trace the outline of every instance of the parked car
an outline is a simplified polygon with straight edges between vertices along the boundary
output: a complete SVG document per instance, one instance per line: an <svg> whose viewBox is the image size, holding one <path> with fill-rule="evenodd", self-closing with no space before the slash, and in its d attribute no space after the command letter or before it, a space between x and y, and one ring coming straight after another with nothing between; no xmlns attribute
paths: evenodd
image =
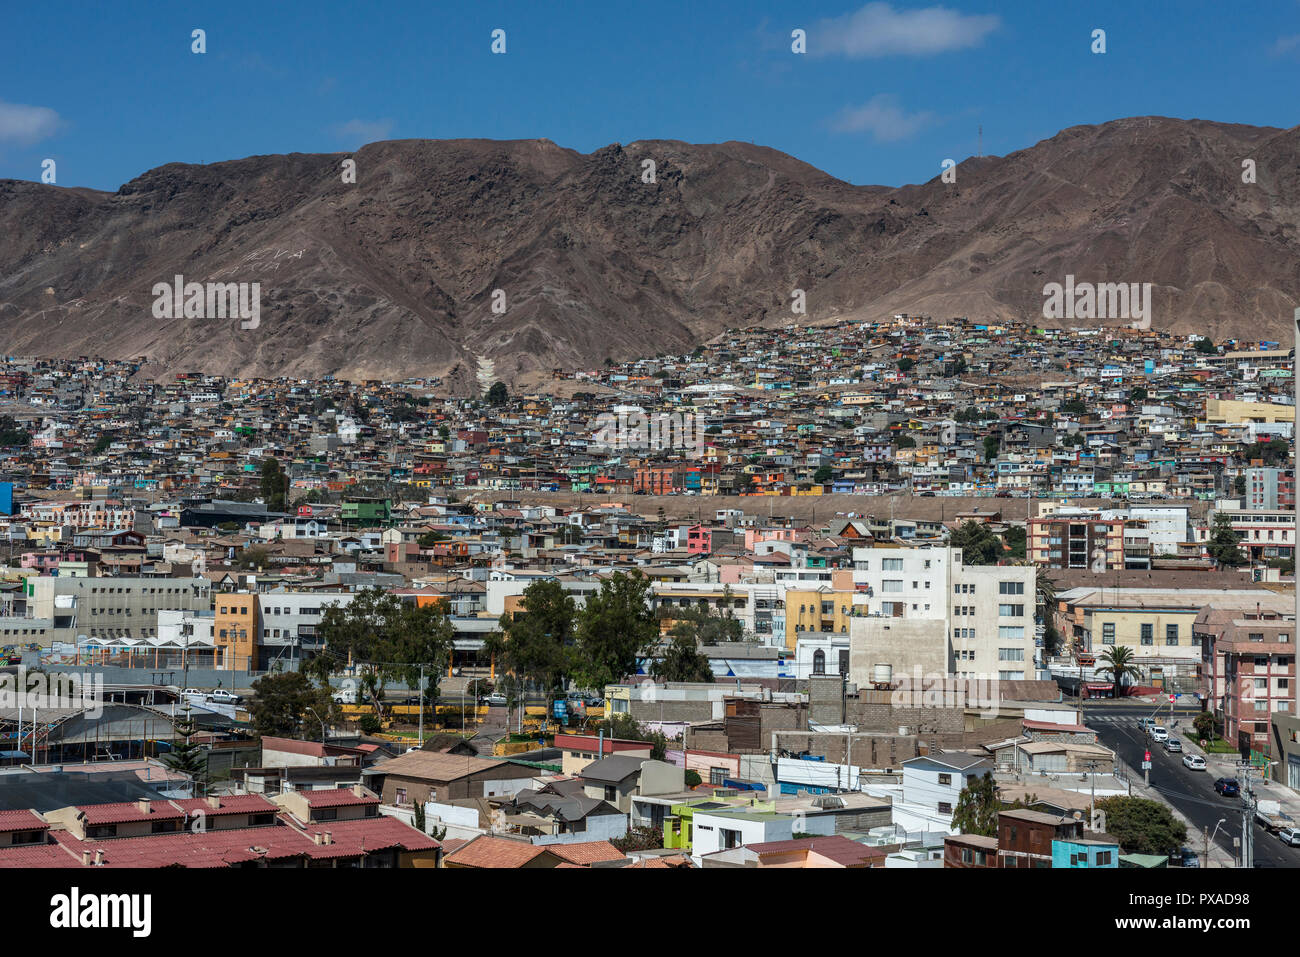
<svg viewBox="0 0 1300 957"><path fill-rule="evenodd" d="M1169 753L1181 753L1183 749L1180 739L1170 736L1164 743L1165 750Z"/></svg>
<svg viewBox="0 0 1300 957"><path fill-rule="evenodd" d="M1182 760L1184 766L1192 770L1207 770L1207 765L1204 759L1197 755L1185 754Z"/></svg>
<svg viewBox="0 0 1300 957"><path fill-rule="evenodd" d="M1278 831L1278 836L1281 841L1291 847L1300 847L1300 827L1292 827L1288 828L1284 828Z"/></svg>
<svg viewBox="0 0 1300 957"><path fill-rule="evenodd" d="M1188 847L1184 847L1170 854L1170 865L1177 866L1188 868L1196 868L1200 867L1199 858L1195 851Z"/></svg>
<svg viewBox="0 0 1300 957"><path fill-rule="evenodd" d="M354 705L358 703L358 693L356 689L343 689L332 694L331 699L338 704Z"/></svg>
<svg viewBox="0 0 1300 957"><path fill-rule="evenodd" d="M1220 778L1215 781L1214 786L1215 790L1221 795L1227 797L1239 796L1240 790L1240 785L1236 778Z"/></svg>
<svg viewBox="0 0 1300 957"><path fill-rule="evenodd" d="M1139 726L1145 733L1149 734L1151 728L1155 726L1156 722L1154 718L1148 717L1142 717L1139 722Z"/></svg>
<svg viewBox="0 0 1300 957"><path fill-rule="evenodd" d="M1150 730L1150 734L1152 739L1157 742L1163 742L1169 737L1169 733L1167 729L1159 725L1155 725Z"/></svg>
<svg viewBox="0 0 1300 957"><path fill-rule="evenodd" d="M483 701L486 705L496 707L503 707L507 705L507 696L503 693L499 692L495 692L484 697Z"/></svg>
<svg viewBox="0 0 1300 957"><path fill-rule="evenodd" d="M242 700L239 696L227 691L218 689L206 695L205 700L212 703L227 704L232 705L237 704Z"/></svg>
<svg viewBox="0 0 1300 957"><path fill-rule="evenodd" d="M207 692L201 690L196 688L186 688L180 692L180 696L186 698L191 698L195 697L200 698L206 698Z"/></svg>

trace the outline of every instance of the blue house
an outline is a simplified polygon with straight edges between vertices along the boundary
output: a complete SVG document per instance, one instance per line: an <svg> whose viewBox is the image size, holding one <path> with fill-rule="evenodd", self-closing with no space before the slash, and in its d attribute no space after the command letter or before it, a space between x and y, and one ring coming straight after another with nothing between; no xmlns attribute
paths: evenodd
<svg viewBox="0 0 1300 957"><path fill-rule="evenodd" d="M1078 838L1073 840L1052 840L1052 867L1072 869L1118 868L1119 846L1114 842Z"/></svg>

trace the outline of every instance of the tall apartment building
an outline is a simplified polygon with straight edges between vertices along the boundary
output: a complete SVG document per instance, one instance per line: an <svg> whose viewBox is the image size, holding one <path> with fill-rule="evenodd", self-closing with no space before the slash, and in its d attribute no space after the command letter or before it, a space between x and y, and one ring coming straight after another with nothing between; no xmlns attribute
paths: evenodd
<svg viewBox="0 0 1300 957"><path fill-rule="evenodd" d="M1126 568L1125 547L1125 521L1117 519L1105 519L1089 516L1053 517L1034 518L1028 522L1027 555L1030 560L1047 567L1089 569L1100 571Z"/></svg>
<svg viewBox="0 0 1300 957"><path fill-rule="evenodd" d="M850 678L861 684L870 683L875 666L889 664L895 674L921 666L923 671L941 670L961 677L1015 680L1035 678L1036 569L1032 566L966 565L959 550L947 547L894 548L867 547L853 549L856 613L850 620Z"/></svg>
<svg viewBox="0 0 1300 957"><path fill-rule="evenodd" d="M1246 498L1245 502L1247 510L1282 510L1295 508L1295 475L1293 470L1273 467L1247 468L1245 476Z"/></svg>
<svg viewBox="0 0 1300 957"><path fill-rule="evenodd" d="M1224 738L1243 748L1269 753L1271 717L1276 714L1294 714L1296 703L1296 620L1271 610L1245 610L1209 605L1198 614L1193 627L1200 640L1202 659L1201 674L1211 709L1222 723Z"/></svg>

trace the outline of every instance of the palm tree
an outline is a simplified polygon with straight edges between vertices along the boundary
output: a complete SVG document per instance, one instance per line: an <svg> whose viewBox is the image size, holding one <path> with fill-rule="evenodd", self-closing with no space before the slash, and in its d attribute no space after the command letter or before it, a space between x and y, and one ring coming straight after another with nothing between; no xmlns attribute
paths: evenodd
<svg viewBox="0 0 1300 957"><path fill-rule="evenodd" d="M1133 650L1126 646L1118 646L1107 650L1102 656L1103 665L1097 668L1097 672L1108 672L1112 674L1116 689L1116 697L1120 697L1124 686L1124 677L1129 676L1138 677L1140 673L1138 667L1134 664L1135 658Z"/></svg>
<svg viewBox="0 0 1300 957"><path fill-rule="evenodd" d="M1054 581L1049 577L1047 567L1038 564L1036 568L1036 587L1037 602L1047 612L1053 612L1057 594Z"/></svg>

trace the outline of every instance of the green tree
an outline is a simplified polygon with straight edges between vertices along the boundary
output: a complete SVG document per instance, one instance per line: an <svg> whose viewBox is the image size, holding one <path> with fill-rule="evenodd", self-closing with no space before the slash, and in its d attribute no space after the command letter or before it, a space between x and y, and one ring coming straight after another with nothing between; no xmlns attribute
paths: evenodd
<svg viewBox="0 0 1300 957"><path fill-rule="evenodd" d="M496 380L486 393L486 398L489 404L495 406L501 406L506 404L509 399L509 395L508 390L504 383Z"/></svg>
<svg viewBox="0 0 1300 957"><path fill-rule="evenodd" d="M333 705L327 689L313 685L306 674L299 672L268 673L252 684L253 697L249 704L253 728L258 735L287 737L304 733L307 721L316 721L307 709L313 709L324 719L328 720L333 711Z"/></svg>
<svg viewBox="0 0 1300 957"><path fill-rule="evenodd" d="M1115 796L1096 800L1096 808L1105 814L1105 830L1118 840L1122 851L1129 853L1168 855L1180 849L1188 836L1186 826L1175 818L1167 806L1158 801L1128 796Z"/></svg>
<svg viewBox="0 0 1300 957"><path fill-rule="evenodd" d="M1119 646L1106 649L1102 656L1103 664L1096 669L1100 673L1111 673L1115 686L1115 697L1122 697L1126 677L1138 677L1140 672L1135 662L1136 658L1132 649L1126 646Z"/></svg>
<svg viewBox="0 0 1300 957"><path fill-rule="evenodd" d="M105 452L112 444L114 440L113 436L106 434L102 434L97 440L91 452L92 455L99 455Z"/></svg>
<svg viewBox="0 0 1300 957"><path fill-rule="evenodd" d="M814 472L813 479L814 484L824 485L830 482L834 476L834 471L832 467L828 465L822 465Z"/></svg>
<svg viewBox="0 0 1300 957"><path fill-rule="evenodd" d="M911 448L915 448L916 444L915 440L909 436L905 435L898 435L895 439L894 444L897 449Z"/></svg>
<svg viewBox="0 0 1300 957"><path fill-rule="evenodd" d="M659 633L657 621L649 605L650 579L634 569L631 573L616 572L602 581L598 592L588 598L576 621L576 646L580 662L577 678L585 687L598 688L636 672L638 656L649 651L657 641Z"/></svg>
<svg viewBox="0 0 1300 957"><path fill-rule="evenodd" d="M1130 391L1130 400L1135 403L1143 402L1147 400L1149 394L1147 389L1143 387L1137 387Z"/></svg>
<svg viewBox="0 0 1300 957"><path fill-rule="evenodd" d="M674 629L667 647L651 664L650 675L663 681L682 682L712 682L714 676L708 659L700 650L698 640L689 633L678 633L678 629L684 629L688 626L679 623Z"/></svg>
<svg viewBox="0 0 1300 957"><path fill-rule="evenodd" d="M702 779L698 772L694 770L686 770L684 777L684 782L687 787L692 789L698 786L702 783Z"/></svg>
<svg viewBox="0 0 1300 957"><path fill-rule="evenodd" d="M663 760L666 753L668 740L662 732L651 731L636 721L629 713L618 713L610 716L590 730L588 734L597 734L603 730L607 738L618 740L643 741L651 744L651 760Z"/></svg>
<svg viewBox="0 0 1300 957"><path fill-rule="evenodd" d="M281 511L285 509L287 503L288 479L282 469L278 460L273 457L268 457L262 461L260 472L260 490L261 496L268 509L274 511Z"/></svg>
<svg viewBox="0 0 1300 957"><path fill-rule="evenodd" d="M908 372L915 366L915 361L908 357L903 357L898 361L897 365L900 371L906 374Z"/></svg>
<svg viewBox="0 0 1300 957"><path fill-rule="evenodd" d="M1014 560L1023 560L1026 556L1027 535L1025 528L1018 526L1009 526L1003 534L1003 540L1008 549L1008 557Z"/></svg>
<svg viewBox="0 0 1300 957"><path fill-rule="evenodd" d="M952 825L959 833L992 836L997 834L998 814L1001 807L997 794L996 784L991 773L987 772L980 778L971 780L962 790L952 816Z"/></svg>
<svg viewBox="0 0 1300 957"><path fill-rule="evenodd" d="M1212 339L1208 337L1201 337L1196 340L1194 344L1194 349L1199 353L1209 355L1213 355L1218 354L1218 350Z"/></svg>
<svg viewBox="0 0 1300 957"><path fill-rule="evenodd" d="M27 429L23 426L11 415L0 415L0 447L28 446L31 441L31 436Z"/></svg>
<svg viewBox="0 0 1300 957"><path fill-rule="evenodd" d="M1215 517L1210 538L1207 547L1208 554L1221 566L1234 567L1245 563L1246 559L1238 547L1240 536L1235 532L1227 515L1219 512Z"/></svg>
<svg viewBox="0 0 1300 957"><path fill-rule="evenodd" d="M1216 736L1217 722L1212 712L1204 711L1196 715L1192 722L1199 738L1206 740L1213 740Z"/></svg>
<svg viewBox="0 0 1300 957"><path fill-rule="evenodd" d="M234 559L234 566L241 569L265 568L269 561L269 552L265 547L255 546L239 550Z"/></svg>
<svg viewBox="0 0 1300 957"><path fill-rule="evenodd" d="M983 448L986 461L991 461L996 458L1000 447L1000 442L997 436L989 434L985 436L983 440Z"/></svg>
<svg viewBox="0 0 1300 957"><path fill-rule="evenodd" d="M352 663L362 670L362 683L377 704L382 700L382 689L385 682L402 681L409 688L436 697L440 676L447 671L453 646L454 630L442 604L415 605L377 587L360 591L347 606L327 605L317 630L327 652L309 661L307 668L322 679ZM427 681L427 689L420 689L421 666Z"/></svg>
<svg viewBox="0 0 1300 957"><path fill-rule="evenodd" d="M501 631L491 634L485 643L486 650L497 659L498 670L513 675L518 680L531 681L549 694L562 693L574 667L573 653L576 607L572 597L554 579L541 579L529 585L522 595L523 611L501 615L500 623Z"/></svg>
<svg viewBox="0 0 1300 957"><path fill-rule="evenodd" d="M1081 415L1086 414L1087 408L1084 402L1076 397L1064 401L1060 404L1059 410L1062 414L1071 415Z"/></svg>
<svg viewBox="0 0 1300 957"><path fill-rule="evenodd" d="M1234 480L1234 491L1236 495L1242 496L1246 496L1246 479L1244 475L1237 475Z"/></svg>
<svg viewBox="0 0 1300 957"><path fill-rule="evenodd" d="M984 523L968 520L952 532L949 542L950 547L963 549L962 559L964 563L975 565L988 565L995 564L1004 556L1001 539Z"/></svg>
<svg viewBox="0 0 1300 957"><path fill-rule="evenodd" d="M192 716L189 702L187 698L183 714L174 721L173 730L180 740L173 743L172 750L163 756L163 763L170 769L186 774L193 780L197 781L206 771L207 763L206 753L203 747L192 740L193 736L197 731L197 723Z"/></svg>
<svg viewBox="0 0 1300 957"><path fill-rule="evenodd" d="M638 826L630 829L624 836L611 839L610 843L618 850L625 853L631 851L661 849L664 845L663 833L661 828L650 826Z"/></svg>

